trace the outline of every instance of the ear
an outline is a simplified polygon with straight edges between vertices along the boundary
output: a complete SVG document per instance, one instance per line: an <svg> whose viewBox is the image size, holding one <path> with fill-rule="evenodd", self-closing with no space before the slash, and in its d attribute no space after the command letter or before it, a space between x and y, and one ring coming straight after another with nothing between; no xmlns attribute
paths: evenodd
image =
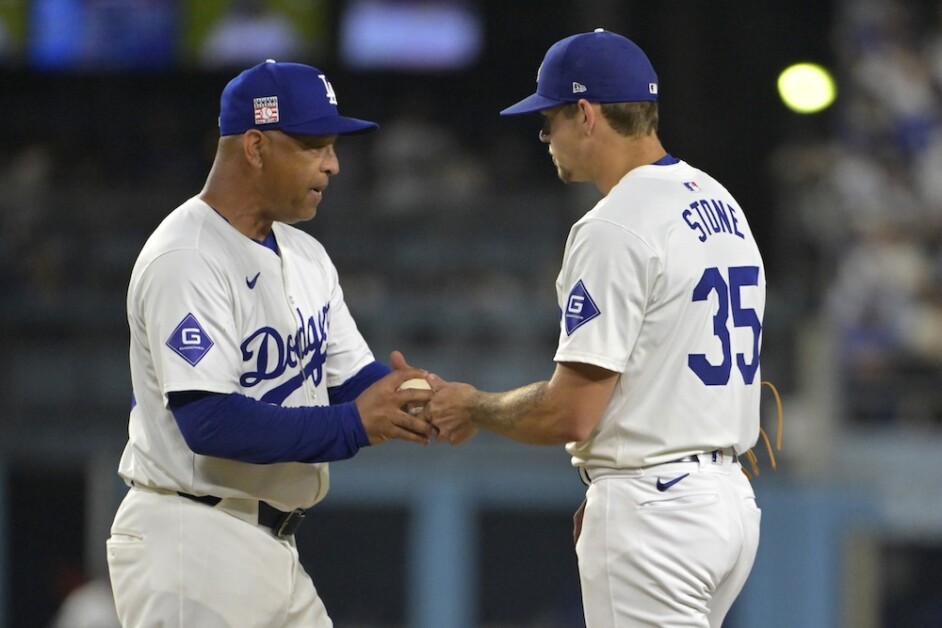
<svg viewBox="0 0 942 628"><path fill-rule="evenodd" d="M263 150L266 139L265 135L259 131L251 128L242 135L242 149L245 160L251 167L260 169L263 165Z"/></svg>
<svg viewBox="0 0 942 628"><path fill-rule="evenodd" d="M583 133L587 136L592 134L600 116L600 109L585 99L580 99L577 103L583 118L582 127Z"/></svg>

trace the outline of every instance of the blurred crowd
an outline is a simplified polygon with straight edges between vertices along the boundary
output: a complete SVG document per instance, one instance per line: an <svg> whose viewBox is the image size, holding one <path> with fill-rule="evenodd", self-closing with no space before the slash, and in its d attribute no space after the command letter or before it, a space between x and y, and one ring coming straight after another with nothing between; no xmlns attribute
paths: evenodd
<svg viewBox="0 0 942 628"><path fill-rule="evenodd" d="M942 300L942 4L917 0L856 0L837 3L834 36L839 88L837 106L824 133L801 130L779 151L774 164L781 187L781 213L791 228L784 236L789 239L794 267L792 295L810 316L821 316L835 345L843 418L859 425L926 426L942 421Z"/></svg>

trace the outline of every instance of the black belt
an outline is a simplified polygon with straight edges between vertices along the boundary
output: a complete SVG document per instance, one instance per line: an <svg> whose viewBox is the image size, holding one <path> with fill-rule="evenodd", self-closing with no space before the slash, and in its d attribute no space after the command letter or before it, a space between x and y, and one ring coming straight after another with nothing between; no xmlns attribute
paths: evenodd
<svg viewBox="0 0 942 628"><path fill-rule="evenodd" d="M701 456L710 456L712 462L716 462L721 456L730 454L725 454L723 449L718 449L700 454L694 454L656 465L665 464L684 463L701 462ZM578 467L577 470L582 481L587 486L590 484L592 479L589 475L588 470L584 467Z"/></svg>
<svg viewBox="0 0 942 628"><path fill-rule="evenodd" d="M294 535L306 516L305 510L301 509L285 512L275 508L264 501L258 501L258 524L270 528L273 534L280 538L286 538ZM204 496L199 496L177 491L179 495L193 501L213 507L217 506L223 498L208 495Z"/></svg>
<svg viewBox="0 0 942 628"><path fill-rule="evenodd" d="M670 461L664 464L696 462L701 462L701 456L710 456L713 463L719 458L724 455L730 455L728 454L724 454L724 450L720 449L716 449L702 454L694 454Z"/></svg>

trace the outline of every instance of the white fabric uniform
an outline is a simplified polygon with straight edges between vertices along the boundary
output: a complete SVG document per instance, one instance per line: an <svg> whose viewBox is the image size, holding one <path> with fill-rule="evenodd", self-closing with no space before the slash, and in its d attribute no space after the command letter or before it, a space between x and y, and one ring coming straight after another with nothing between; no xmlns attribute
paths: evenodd
<svg viewBox="0 0 942 628"><path fill-rule="evenodd" d="M246 527L237 514L257 512L258 499L284 511L312 506L325 497L329 486L327 464L285 463L259 465L195 454L186 444L168 407L168 392L193 390L240 394L286 407L328 405L327 387L342 384L374 359L345 305L336 270L321 244L304 232L280 223L271 225L281 256L244 236L205 203L194 197L172 212L153 233L142 250L132 272L128 295L131 377L135 401L129 421L129 438L118 471L132 488L115 517L108 553L120 612L135 609L155 588L187 599L181 612L201 608L232 619L232 625L250 626L248 607L259 608L255 595L244 595L246 608L223 593L227 563L219 558L246 555L226 542L258 531L256 555L246 567L245 579L277 566L286 551L297 557L293 538L281 541L262 528L231 532L231 526ZM178 496L177 492L226 498L219 508L210 508ZM216 570L185 569L190 553L215 560ZM144 565L155 573L169 574L167 581L123 577ZM322 610L309 578L290 579ZM191 514L201 516L197 528L190 528ZM298 625L331 625L325 614L322 621ZM171 530L157 534L158 519ZM213 625L194 620L181 625Z"/></svg>
<svg viewBox="0 0 942 628"><path fill-rule="evenodd" d="M762 260L745 216L729 192L709 175L681 161L670 165L649 165L632 170L571 229L556 287L563 320L555 361L593 364L621 374L597 427L586 440L566 445L573 461L591 480L582 535L578 545L588 627L638 625L699 626L724 616L751 568L758 541L759 514L752 490L731 452L742 453L756 444L759 428L761 322L765 303L765 277ZM710 597L730 571L741 578L730 595ZM701 456L701 461L664 465L684 457L717 450L727 453ZM664 606L644 607L658 597L651 589L663 590ZM640 515L644 509L661 509L657 518ZM671 551L656 552L668 539ZM689 474L675 484L665 484L684 473Z"/></svg>

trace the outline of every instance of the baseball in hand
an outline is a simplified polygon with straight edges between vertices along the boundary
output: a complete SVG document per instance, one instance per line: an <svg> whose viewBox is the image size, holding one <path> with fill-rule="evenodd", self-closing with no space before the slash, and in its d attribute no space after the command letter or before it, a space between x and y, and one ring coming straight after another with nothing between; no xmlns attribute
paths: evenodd
<svg viewBox="0 0 942 628"><path fill-rule="evenodd" d="M427 380L422 378L416 378L405 381L397 390L412 389L421 389L430 390L431 387ZM421 414L425 407L423 403L419 402L413 402L405 405L403 409L414 416Z"/></svg>

